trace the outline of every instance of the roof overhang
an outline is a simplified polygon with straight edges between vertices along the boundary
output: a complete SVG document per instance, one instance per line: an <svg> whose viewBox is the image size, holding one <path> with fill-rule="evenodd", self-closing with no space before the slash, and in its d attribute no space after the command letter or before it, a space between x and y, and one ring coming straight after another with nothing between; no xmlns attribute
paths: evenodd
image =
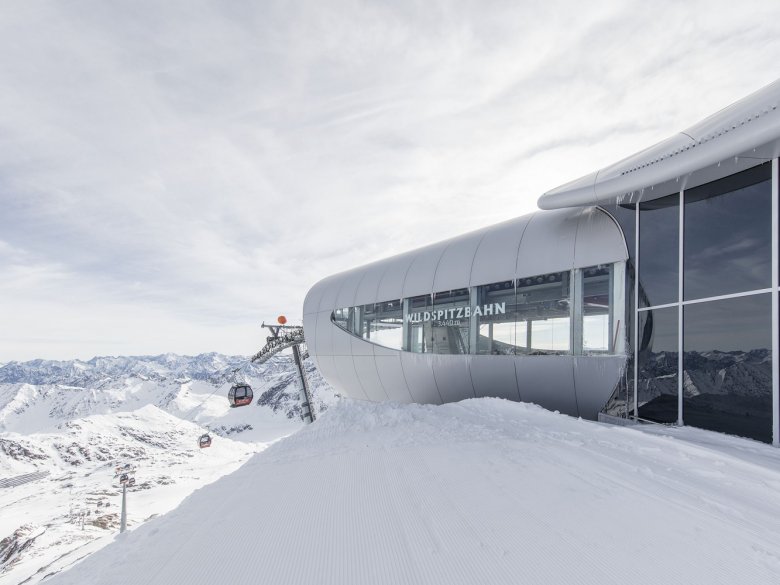
<svg viewBox="0 0 780 585"><path fill-rule="evenodd" d="M685 131L603 169L547 192L538 199L538 206L544 210L604 204L627 204L655 199L683 189L694 187L760 164L780 156L780 79L698 123Z"/></svg>

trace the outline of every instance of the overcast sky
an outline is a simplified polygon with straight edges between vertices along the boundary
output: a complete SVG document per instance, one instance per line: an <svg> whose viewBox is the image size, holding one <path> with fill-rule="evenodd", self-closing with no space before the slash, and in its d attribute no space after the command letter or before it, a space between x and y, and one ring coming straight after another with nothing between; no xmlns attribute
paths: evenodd
<svg viewBox="0 0 780 585"><path fill-rule="evenodd" d="M537 198L545 191L647 147L780 77L780 1L639 1L383 2L329 1L18 1L0 3L0 362L36 358L89 358L95 355L220 352L248 355L262 346L265 334L258 325L283 313L300 323L303 299L310 285L330 274L535 210Z"/></svg>

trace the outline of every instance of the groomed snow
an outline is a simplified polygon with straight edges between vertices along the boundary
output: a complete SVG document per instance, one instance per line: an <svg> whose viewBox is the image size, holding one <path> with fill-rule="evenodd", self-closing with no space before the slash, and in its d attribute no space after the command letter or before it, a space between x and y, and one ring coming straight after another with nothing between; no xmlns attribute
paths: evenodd
<svg viewBox="0 0 780 585"><path fill-rule="evenodd" d="M780 452L763 444L691 429L650 432L577 420L528 405L493 399L478 399L440 406L377 404L341 400L315 423L262 452L232 474L196 491L172 512L123 535L73 568L47 581L53 585L132 584L186 585L243 584L521 584L776 584L780 582Z"/></svg>

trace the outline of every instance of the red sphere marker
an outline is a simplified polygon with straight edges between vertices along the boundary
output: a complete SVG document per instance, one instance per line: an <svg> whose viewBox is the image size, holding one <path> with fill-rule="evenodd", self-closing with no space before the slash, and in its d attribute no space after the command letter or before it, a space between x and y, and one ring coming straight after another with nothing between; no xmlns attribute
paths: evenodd
<svg viewBox="0 0 780 585"><path fill-rule="evenodd" d="M287 320L285 316L283 315L282 315L278 317L277 320L279 324L283 325L287 323Z"/></svg>

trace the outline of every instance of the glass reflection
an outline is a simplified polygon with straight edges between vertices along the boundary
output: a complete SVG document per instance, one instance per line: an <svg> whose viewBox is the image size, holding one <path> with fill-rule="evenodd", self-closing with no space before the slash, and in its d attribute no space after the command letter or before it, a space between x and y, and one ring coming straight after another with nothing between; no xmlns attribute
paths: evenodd
<svg viewBox="0 0 780 585"><path fill-rule="evenodd" d="M363 317L364 325L361 336L368 341L394 349L402 349L403 333L403 319L402 304L400 300L395 300L363 306Z"/></svg>
<svg viewBox="0 0 780 585"><path fill-rule="evenodd" d="M496 305L504 306L506 310L502 312L491 311L493 314L488 315L482 314L475 317L478 332L476 354L509 355L514 354L517 343L516 332L515 288L512 280L477 287L477 304L481 306Z"/></svg>
<svg viewBox="0 0 780 585"><path fill-rule="evenodd" d="M679 194L675 194L640 204L639 265L639 307L645 307L662 305L678 301L679 229Z"/></svg>
<svg viewBox="0 0 780 585"><path fill-rule="evenodd" d="M687 300L767 288L771 287L771 205L771 165L768 163L685 192L684 237L684 296Z"/></svg>
<svg viewBox="0 0 780 585"><path fill-rule="evenodd" d="M638 312L638 325L639 339L637 390L638 416L647 420L664 423L675 423L678 418L678 307L671 307Z"/></svg>
<svg viewBox="0 0 780 585"><path fill-rule="evenodd" d="M683 417L685 424L770 442L772 429L772 362L771 339L771 293L693 304L684 306L684 374Z"/></svg>
<svg viewBox="0 0 780 585"><path fill-rule="evenodd" d="M516 331L517 341L517 353L526 353L532 355L555 354L569 353L571 344L570 315L570 272L566 271L521 278L516 281L517 325Z"/></svg>
<svg viewBox="0 0 780 585"><path fill-rule="evenodd" d="M612 265L601 265L582 269L583 285L583 301L582 314L583 354L605 353L611 351L611 330L612 284Z"/></svg>
<svg viewBox="0 0 780 585"><path fill-rule="evenodd" d="M404 350L416 353L427 353L432 352L432 337L431 320L432 300L431 295L419 295L421 296L412 297L407 300L408 306L408 311L405 317L407 321L407 332L404 345Z"/></svg>
<svg viewBox="0 0 780 585"><path fill-rule="evenodd" d="M440 354L469 354L470 311L470 297L468 288L454 290L435 293L433 299L433 309L431 317L431 335L433 352Z"/></svg>

